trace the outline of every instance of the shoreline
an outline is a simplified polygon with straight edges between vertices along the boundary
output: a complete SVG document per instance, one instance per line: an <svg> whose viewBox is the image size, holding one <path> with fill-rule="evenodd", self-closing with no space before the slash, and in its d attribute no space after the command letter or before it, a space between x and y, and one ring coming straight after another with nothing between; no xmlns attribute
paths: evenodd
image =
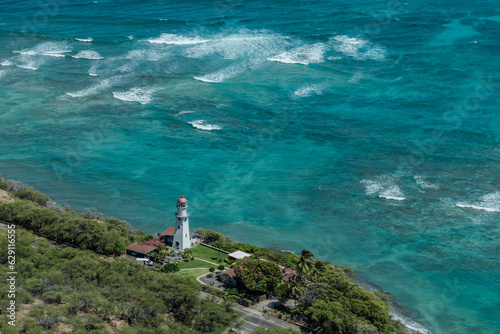
<svg viewBox="0 0 500 334"><path fill-rule="evenodd" d="M375 291L379 292L388 298L389 313L392 318L401 322L401 323L410 334L431 334L431 331L413 319L403 307L393 298L391 294L386 291L376 284L368 280L356 272L356 278L353 280L361 287L367 291ZM291 253L297 255L293 251L281 249L277 247L260 247L278 253ZM7 198L0 198L0 201L5 203L12 202L8 197L15 198L13 194L7 191ZM0 221L0 229L6 228L6 223ZM51 203L55 205L61 205L54 202L52 202L49 197L47 204ZM324 262L326 262L332 265L336 265L331 261L329 260ZM138 229L133 231L145 233L144 231ZM39 192L30 187L30 189L38 193ZM29 231L31 230L20 226L20 227ZM130 228L134 228L130 225L129 223ZM41 195L47 196L41 193L40 193ZM235 241L233 242L237 243L239 242ZM214 231L220 233L222 232Z"/></svg>

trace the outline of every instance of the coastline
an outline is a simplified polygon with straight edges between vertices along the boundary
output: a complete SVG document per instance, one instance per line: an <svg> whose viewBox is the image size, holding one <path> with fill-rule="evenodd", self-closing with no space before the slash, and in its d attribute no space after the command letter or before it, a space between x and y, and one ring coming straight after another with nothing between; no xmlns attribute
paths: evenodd
<svg viewBox="0 0 500 334"><path fill-rule="evenodd" d="M401 322L405 327L408 333L415 334L419 333L424 334L430 334L431 332L415 321L409 315L405 314L404 309L397 304L397 301L391 298L390 294L385 291L375 284L367 280L360 276L356 275L355 282L359 284L363 288L368 291L377 291L388 297L390 304L390 313L392 318ZM0 201L6 203L13 202L15 197L14 193L8 192L2 190ZM277 250L273 248L259 247L278 253L292 253L296 255L294 252L281 249ZM32 188L27 189L40 196L44 196L50 200L50 198L43 194L38 192ZM58 206L58 204L51 201L46 204ZM140 230L134 230L134 232L140 232L145 235L146 233ZM0 228L4 227L5 223L0 222ZM326 261L326 263L334 264L330 261Z"/></svg>

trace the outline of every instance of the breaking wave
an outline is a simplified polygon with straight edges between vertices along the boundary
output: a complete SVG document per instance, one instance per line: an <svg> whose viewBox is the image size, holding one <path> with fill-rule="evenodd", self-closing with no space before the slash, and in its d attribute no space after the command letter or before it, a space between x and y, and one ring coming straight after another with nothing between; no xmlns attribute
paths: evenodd
<svg viewBox="0 0 500 334"><path fill-rule="evenodd" d="M156 90L151 89L147 89L139 88L135 87L125 92L113 92L113 97L120 100L130 102L138 102L142 104L146 104L151 102L153 100L152 95L155 91Z"/></svg>
<svg viewBox="0 0 500 334"><path fill-rule="evenodd" d="M92 42L93 40L93 38L89 37L87 38L75 38L75 40L82 42Z"/></svg>
<svg viewBox="0 0 500 334"><path fill-rule="evenodd" d="M108 79L105 79L94 85L88 88L74 92L67 92L66 95L73 97L84 97L94 95L99 93L111 87L116 82L116 78L112 78Z"/></svg>
<svg viewBox="0 0 500 334"><path fill-rule="evenodd" d="M375 45L365 40L358 38L351 38L342 34L341 36L336 36L329 42L333 44L334 50L343 54L351 57L357 60L368 60L366 59L381 61L385 59L385 50L381 47Z"/></svg>
<svg viewBox="0 0 500 334"><path fill-rule="evenodd" d="M401 201L405 199L404 195L400 188L395 184L393 179L389 177L380 177L375 179L369 180L364 180L360 181L365 187L366 195L377 195L382 198Z"/></svg>
<svg viewBox="0 0 500 334"><path fill-rule="evenodd" d="M92 60L97 60L104 59L98 52L91 50L84 50L77 53L78 54L71 56L74 58L80 58Z"/></svg>
<svg viewBox="0 0 500 334"><path fill-rule="evenodd" d="M306 97L310 97L314 95L322 95L323 91L322 92L323 88L321 86L317 85L307 85L298 89L292 94L292 98L295 99Z"/></svg>
<svg viewBox="0 0 500 334"><path fill-rule="evenodd" d="M496 192L494 193L488 194L481 197L479 202L475 204L471 204L467 202L460 202L455 205L462 208L470 208L478 210L483 210L489 212L500 212L500 192Z"/></svg>
<svg viewBox="0 0 500 334"><path fill-rule="evenodd" d="M324 61L324 55L327 48L326 44L320 43L315 43L317 44L301 46L293 49L279 54L273 57L267 58L268 60L272 61L285 63L290 64L298 64L307 65L311 63L320 63Z"/></svg>
<svg viewBox="0 0 500 334"><path fill-rule="evenodd" d="M194 120L196 121L188 122L188 123L192 125L194 127L198 129L207 131L216 130L221 130L222 128L222 127L218 125L208 124L205 123L205 120Z"/></svg>
<svg viewBox="0 0 500 334"><path fill-rule="evenodd" d="M189 45L194 44L205 43L209 41L210 40L203 39L199 37L188 37L180 35L171 34L163 33L157 38L148 39L149 42L154 44L158 44L181 45Z"/></svg>

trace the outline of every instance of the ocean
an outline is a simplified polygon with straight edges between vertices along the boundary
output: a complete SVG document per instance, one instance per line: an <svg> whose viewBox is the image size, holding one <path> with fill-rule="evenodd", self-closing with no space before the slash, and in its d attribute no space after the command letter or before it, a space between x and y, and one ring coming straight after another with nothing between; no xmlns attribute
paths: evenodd
<svg viewBox="0 0 500 334"><path fill-rule="evenodd" d="M388 293L402 319L414 328L433 333L500 333L500 115L500 7L498 1L362 1L259 1L206 1L68 0L14 1L0 2L0 174L29 184L51 196L54 201L84 210L90 208L128 221L135 228L156 234L174 223L175 202L182 193L188 200L191 228L203 227L223 232L238 241L295 252L308 248L320 259L355 268L361 283Z"/></svg>

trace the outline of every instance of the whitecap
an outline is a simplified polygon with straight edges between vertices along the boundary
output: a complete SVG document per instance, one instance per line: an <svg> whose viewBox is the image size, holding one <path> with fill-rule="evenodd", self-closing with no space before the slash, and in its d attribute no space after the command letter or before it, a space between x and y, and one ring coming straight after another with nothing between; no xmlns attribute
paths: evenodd
<svg viewBox="0 0 500 334"><path fill-rule="evenodd" d="M377 195L382 198L401 201L406 199L401 189L398 186L394 184L394 180L390 177L384 176L385 177L380 177L370 180L364 180L360 181L365 187L365 191L367 195Z"/></svg>
<svg viewBox="0 0 500 334"><path fill-rule="evenodd" d="M324 61L324 54L326 50L326 45L322 43L317 43L312 45L306 45L295 48L289 51L283 52L273 57L266 58L270 61L272 61L290 64L298 64L307 65L313 63L320 63Z"/></svg>
<svg viewBox="0 0 500 334"><path fill-rule="evenodd" d="M7 60L0 62L0 65L3 66L10 66L14 65L14 63L8 60Z"/></svg>
<svg viewBox="0 0 500 334"><path fill-rule="evenodd" d="M246 67L242 65L236 65L223 69L219 70L219 71L201 76L194 77L194 79L205 82L213 83L217 83L233 77L244 72L246 69Z"/></svg>
<svg viewBox="0 0 500 334"><path fill-rule="evenodd" d="M148 39L149 42L154 44L158 44L181 45L189 45L194 44L205 43L209 41L210 40L203 39L199 37L188 37L181 35L169 34L163 33L157 38Z"/></svg>
<svg viewBox="0 0 500 334"><path fill-rule="evenodd" d="M24 62L26 63L16 64L17 67L30 70L37 70L39 65L38 62L34 61L35 60L32 60L28 61Z"/></svg>
<svg viewBox="0 0 500 334"><path fill-rule="evenodd" d="M59 52L50 52L42 53L40 54L44 56L59 57L63 57L67 56L63 53L67 52L71 52L69 51L63 51Z"/></svg>
<svg viewBox="0 0 500 334"><path fill-rule="evenodd" d="M89 70L88 74L90 75L88 76L95 76L99 75L97 73L98 66L97 65L93 65Z"/></svg>
<svg viewBox="0 0 500 334"><path fill-rule="evenodd" d="M223 128L220 126L211 124L207 124L206 125L205 120L194 120L196 121L188 122L188 123L192 125L194 127L201 130L211 131L212 130L220 130Z"/></svg>
<svg viewBox="0 0 500 334"><path fill-rule="evenodd" d="M415 174L414 179L418 185L419 184L423 189L439 189L439 186L432 184L426 181L424 177L416 175Z"/></svg>
<svg viewBox="0 0 500 334"><path fill-rule="evenodd" d="M27 50L13 51L13 53L18 53L22 55L30 55L28 56L39 55L57 57L64 57L64 53L72 52L71 46L66 42L45 42L40 44L39 44L32 48Z"/></svg>
<svg viewBox="0 0 500 334"><path fill-rule="evenodd" d="M358 38L351 38L342 34L341 36L336 36L329 42L334 44L335 51L339 52L358 60L364 60L368 59L381 61L385 59L385 50L381 47L372 44L365 40Z"/></svg>
<svg viewBox="0 0 500 334"><path fill-rule="evenodd" d="M91 50L84 50L79 52L71 57L79 59L80 58L92 60L97 60L104 59L98 52Z"/></svg>
<svg viewBox="0 0 500 334"><path fill-rule="evenodd" d="M115 78L110 78L112 79L105 79L92 86L88 88L84 89L74 92L67 92L66 95L73 97L84 97L97 94L109 88L115 83Z"/></svg>
<svg viewBox="0 0 500 334"><path fill-rule="evenodd" d="M38 54L34 51L30 50L26 51L21 50L17 51L13 51L13 53L17 53L23 55L34 55Z"/></svg>
<svg viewBox="0 0 500 334"><path fill-rule="evenodd" d="M153 100L152 95L155 91L154 89L147 89L135 87L125 92L113 92L113 97L120 100L130 102L138 102L142 104L146 104L151 102Z"/></svg>
<svg viewBox="0 0 500 334"><path fill-rule="evenodd" d="M75 38L75 40L82 42L92 42L93 40L93 38L89 37L85 38Z"/></svg>
<svg viewBox="0 0 500 334"><path fill-rule="evenodd" d="M214 54L219 54L225 59L264 59L284 50L284 46L289 44L286 38L273 34L253 33L244 31L237 34L233 34L225 36L218 36L213 38L207 43L201 43L185 50L183 54L187 57L192 58L200 58Z"/></svg>
<svg viewBox="0 0 500 334"><path fill-rule="evenodd" d="M306 97L310 97L314 95L322 95L323 91L322 92L322 87L319 85L306 85L298 89L292 94L292 98L296 99Z"/></svg>
<svg viewBox="0 0 500 334"><path fill-rule="evenodd" d="M462 202L456 203L456 206L463 208L470 208L478 210L483 210L489 212L500 212L500 192L496 192L489 194L485 195L480 198L480 202L473 204L466 202Z"/></svg>
<svg viewBox="0 0 500 334"><path fill-rule="evenodd" d="M178 113L177 116L180 116L186 114L195 113L195 111L182 111Z"/></svg>

